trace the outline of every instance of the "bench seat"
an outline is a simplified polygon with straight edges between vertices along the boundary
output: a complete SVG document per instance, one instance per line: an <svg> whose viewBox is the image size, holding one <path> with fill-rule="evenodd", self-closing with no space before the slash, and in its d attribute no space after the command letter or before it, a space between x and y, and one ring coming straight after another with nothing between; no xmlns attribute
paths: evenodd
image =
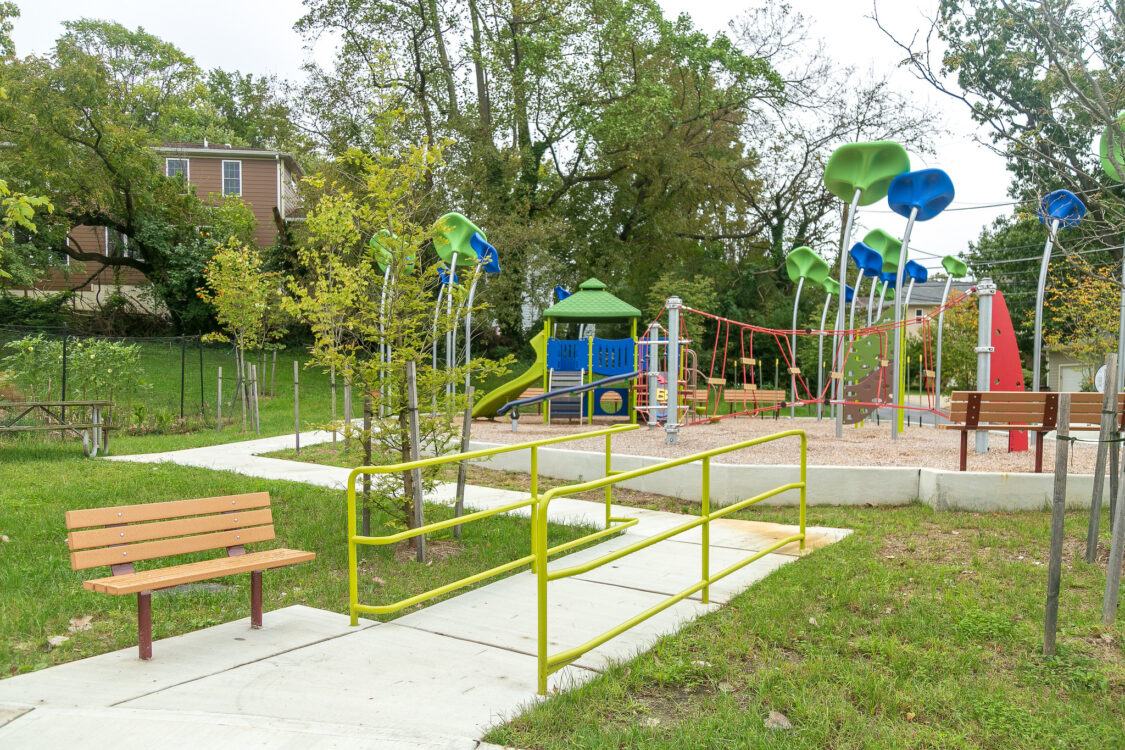
<svg viewBox="0 0 1125 750"><path fill-rule="evenodd" d="M217 558L191 563L84 581L82 586L88 590L114 595L124 595L149 590L157 590L200 581L243 573L282 567L314 560L315 553L280 548L244 554L232 557Z"/></svg>

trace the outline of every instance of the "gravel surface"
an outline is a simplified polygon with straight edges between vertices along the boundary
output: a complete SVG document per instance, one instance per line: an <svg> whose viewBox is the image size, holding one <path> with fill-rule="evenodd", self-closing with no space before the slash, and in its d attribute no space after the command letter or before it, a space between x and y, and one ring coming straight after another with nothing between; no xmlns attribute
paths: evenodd
<svg viewBox="0 0 1125 750"><path fill-rule="evenodd" d="M814 419L765 419L744 417L681 428L677 445L667 446L663 429L645 427L612 437L615 453L661 457L677 457L789 429L804 429L809 436L808 465L903 466L957 470L959 465L959 432L931 427L909 427L892 442L888 423L844 428L842 439L835 438L834 423L826 419L819 423ZM561 423L545 426L536 415L525 415L519 422L519 431L513 433L508 422L479 420L473 422L472 439L485 442L512 443L591 430L622 423L596 420L594 425ZM975 454L973 436L969 436L968 471L1033 472L1035 451L1008 453L1006 434L990 433L990 451L985 454ZM785 440L730 453L713 460L723 463L767 464L796 464L798 454L794 440ZM1073 443L1070 452L1070 473L1092 474L1096 459L1096 445L1089 443ZM553 446L583 450L603 450L604 437ZM1053 472L1056 441L1048 437L1044 447L1044 472ZM1095 439L1097 433L1081 433L1080 438Z"/></svg>

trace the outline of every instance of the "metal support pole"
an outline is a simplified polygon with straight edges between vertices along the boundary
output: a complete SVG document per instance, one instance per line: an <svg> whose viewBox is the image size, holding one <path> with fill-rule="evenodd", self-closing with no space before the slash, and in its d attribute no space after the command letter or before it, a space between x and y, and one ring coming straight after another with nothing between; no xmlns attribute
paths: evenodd
<svg viewBox="0 0 1125 750"><path fill-rule="evenodd" d="M1122 286L1120 298L1119 325L1118 348L1117 352L1119 365L1117 374L1116 387L1116 392L1121 393L1125 388L1125 360L1121 360L1125 355L1125 246L1122 249L1122 275L1121 282Z"/></svg>
<svg viewBox="0 0 1125 750"><path fill-rule="evenodd" d="M984 392L990 391L991 373L990 369L992 353L995 349L992 345L992 304L996 289L991 278L982 278L976 287L979 300L978 325L978 339L975 351L977 355L977 390ZM988 430L976 430L975 435L975 452L985 454L988 450Z"/></svg>
<svg viewBox="0 0 1125 750"><path fill-rule="evenodd" d="M222 425L222 368L220 365L218 368L217 384L216 413L216 431L221 433Z"/></svg>
<svg viewBox="0 0 1125 750"><path fill-rule="evenodd" d="M822 313L820 324L820 328L821 332L818 336L818 346L817 365L818 369L817 384L817 420L821 422L823 414L823 397L824 393L823 382L824 367L823 350L825 334L823 332L825 328L832 295L829 293L826 298Z"/></svg>
<svg viewBox="0 0 1125 750"><path fill-rule="evenodd" d="M797 366L797 339L796 332L799 301L803 286L804 280L802 276L798 281L793 311L792 328L794 332L791 336L791 351L792 359L790 367L794 370ZM798 399L796 383L796 374L791 372L791 390L793 402ZM790 410L790 415L791 419L795 417L795 405L791 401Z"/></svg>
<svg viewBox="0 0 1125 750"><path fill-rule="evenodd" d="M942 351L944 311L952 281L952 277L947 277L941 300L937 324L937 333L935 359L935 408L940 410L941 406L942 380L941 376L942 372Z"/></svg>
<svg viewBox="0 0 1125 750"><path fill-rule="evenodd" d="M67 390L68 348L68 329L65 322L63 326L62 349L62 362L61 385L61 400L65 403L67 396L66 394ZM66 409L64 405L61 409L61 415L64 422L66 418Z"/></svg>
<svg viewBox="0 0 1125 750"><path fill-rule="evenodd" d="M677 442L679 423L678 393L680 342L680 320L682 301L678 296L669 297L666 304L669 318L667 353L667 403L665 428L667 444L671 445Z"/></svg>
<svg viewBox="0 0 1125 750"><path fill-rule="evenodd" d="M457 325L455 319L449 323L446 335L446 370L452 369L456 359L455 353ZM456 274L457 252L452 253L448 280L449 288L446 298L446 315L452 317L453 310L452 305L452 290ZM452 396L454 387L452 382L448 382L446 388L447 398Z"/></svg>
<svg viewBox="0 0 1125 750"><path fill-rule="evenodd" d="M1068 436L1070 416L1070 393L1064 393L1059 396L1058 409L1056 456L1052 509L1048 577L1044 631L1044 656L1053 656L1055 652L1055 642L1057 623L1065 513L1065 504L1067 473Z"/></svg>
<svg viewBox="0 0 1125 750"><path fill-rule="evenodd" d="M869 328L873 323L874 295L879 281L878 277L873 277L871 287L869 294L866 313L867 325Z"/></svg>
<svg viewBox="0 0 1125 750"><path fill-rule="evenodd" d="M295 440L295 450L297 455L299 455L300 449L300 442L299 397L299 365L296 358L293 363L294 410Z"/></svg>
<svg viewBox="0 0 1125 750"><path fill-rule="evenodd" d="M180 402L179 417L182 423L184 416L184 405L186 381L186 338L182 333L180 337L181 345L181 385Z"/></svg>
<svg viewBox="0 0 1125 750"><path fill-rule="evenodd" d="M1095 562L1097 550L1107 454L1111 446L1108 440L1116 433L1115 425L1117 418L1117 395L1112 385L1116 383L1118 362L1116 353L1109 353L1105 358L1106 374L1103 397L1091 502L1086 551L1086 561L1089 565Z"/></svg>
<svg viewBox="0 0 1125 750"><path fill-rule="evenodd" d="M833 360L833 370L842 372L843 368L844 348L844 339L843 328L845 320L846 303L846 275L847 261L855 217L862 190L857 188L847 214L843 242L840 249L839 290L839 304L833 344L835 353ZM843 408L836 408L836 425L835 434L837 438L842 438L843 418ZM836 378L834 389L836 401L842 402L844 394L844 378Z"/></svg>
<svg viewBox="0 0 1125 750"><path fill-rule="evenodd" d="M918 208L913 206L904 233L896 273L896 292L894 300L894 357L892 365L893 406L901 407L904 403L903 394L904 389L902 360L901 360L905 343L905 331L901 328L903 307L902 284L912 230L917 217ZM903 426L904 411L900 407L891 415L891 439L895 441Z"/></svg>
<svg viewBox="0 0 1125 750"><path fill-rule="evenodd" d="M1040 269L1037 290L1034 324L1033 363L1033 379L1032 388L1033 392L1039 392L1040 388L1042 336L1042 316L1050 256L1060 223L1058 219L1052 219L1050 226L1048 238L1045 244ZM1037 439L1037 433L1028 433L1032 440Z"/></svg>
<svg viewBox="0 0 1125 750"><path fill-rule="evenodd" d="M470 443L472 419L473 398L474 388L467 384L466 389L467 404L464 411L460 447L462 453L468 452ZM462 461L458 467L457 485L454 512L455 517L463 516L465 490L467 478L467 464ZM462 525L457 525L453 527L453 538L460 539L462 535ZM518 409L514 410L518 414Z"/></svg>
<svg viewBox="0 0 1125 750"><path fill-rule="evenodd" d="M657 344L660 334L659 325L655 322L650 324L646 333L648 344L646 351L646 413L645 417L647 426L652 427L659 424L658 415L655 407L656 403L656 393L658 386L658 373L659 361Z"/></svg>
<svg viewBox="0 0 1125 750"><path fill-rule="evenodd" d="M205 416L204 372L204 358L202 337L199 337L198 342L199 358L200 390L201 418Z"/></svg>

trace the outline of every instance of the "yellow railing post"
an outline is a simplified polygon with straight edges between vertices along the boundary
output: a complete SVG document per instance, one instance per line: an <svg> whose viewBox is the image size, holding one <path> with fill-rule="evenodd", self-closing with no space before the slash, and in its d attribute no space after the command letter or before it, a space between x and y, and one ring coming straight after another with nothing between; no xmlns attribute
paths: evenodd
<svg viewBox="0 0 1125 750"><path fill-rule="evenodd" d="M358 599L358 592L357 553L355 541L356 531L356 504L355 481L358 471L352 471L348 476L347 497L347 520L349 579L349 604L350 624L354 626L358 625L358 615L357 611Z"/></svg>
<svg viewBox="0 0 1125 750"><path fill-rule="evenodd" d="M702 536L701 548L702 552L702 580L704 584L702 591L702 603L709 603L709 532L710 510L709 483L710 456L702 459L701 511L701 515L704 519L701 530Z"/></svg>
<svg viewBox="0 0 1125 750"><path fill-rule="evenodd" d="M530 451L530 493L533 503L530 507L531 533L531 553L535 558L532 563L531 573L536 573L538 564L537 529L538 509L538 493L537 446L531 446Z"/></svg>
<svg viewBox="0 0 1125 750"><path fill-rule="evenodd" d="M799 548L802 552L806 547L806 518L807 462L807 434L801 430L800 437L800 473L799 480L800 484L799 513L799 527L800 539Z"/></svg>
<svg viewBox="0 0 1125 750"><path fill-rule="evenodd" d="M537 538L535 567L537 578L537 629L538 643L537 656L538 678L538 694L547 695L548 659L548 636L547 587L548 583L546 525L546 503L539 511L533 531ZM548 500L552 491L548 491L546 500Z"/></svg>
<svg viewBox="0 0 1125 750"><path fill-rule="evenodd" d="M606 477L612 476L612 460L611 443L612 435L608 433L605 437L605 467ZM611 522L612 484L607 484L605 488L605 504L606 528L610 528Z"/></svg>

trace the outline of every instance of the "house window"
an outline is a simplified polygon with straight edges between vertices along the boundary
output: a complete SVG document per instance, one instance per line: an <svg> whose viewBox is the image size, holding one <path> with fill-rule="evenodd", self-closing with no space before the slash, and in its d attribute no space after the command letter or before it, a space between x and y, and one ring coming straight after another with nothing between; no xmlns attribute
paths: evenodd
<svg viewBox="0 0 1125 750"><path fill-rule="evenodd" d="M167 177L173 177L182 174L185 181L190 181L189 160L185 158L166 158L165 172Z"/></svg>
<svg viewBox="0 0 1125 750"><path fill-rule="evenodd" d="M228 161L224 160L222 163L222 194L225 196L241 196L241 161Z"/></svg>
<svg viewBox="0 0 1125 750"><path fill-rule="evenodd" d="M106 255L110 257L125 257L132 258L136 257L134 251L130 248L129 237L124 233L107 227L105 230L105 239Z"/></svg>
<svg viewBox="0 0 1125 750"><path fill-rule="evenodd" d="M923 309L916 307L914 315L916 321L920 322L923 317Z"/></svg>

